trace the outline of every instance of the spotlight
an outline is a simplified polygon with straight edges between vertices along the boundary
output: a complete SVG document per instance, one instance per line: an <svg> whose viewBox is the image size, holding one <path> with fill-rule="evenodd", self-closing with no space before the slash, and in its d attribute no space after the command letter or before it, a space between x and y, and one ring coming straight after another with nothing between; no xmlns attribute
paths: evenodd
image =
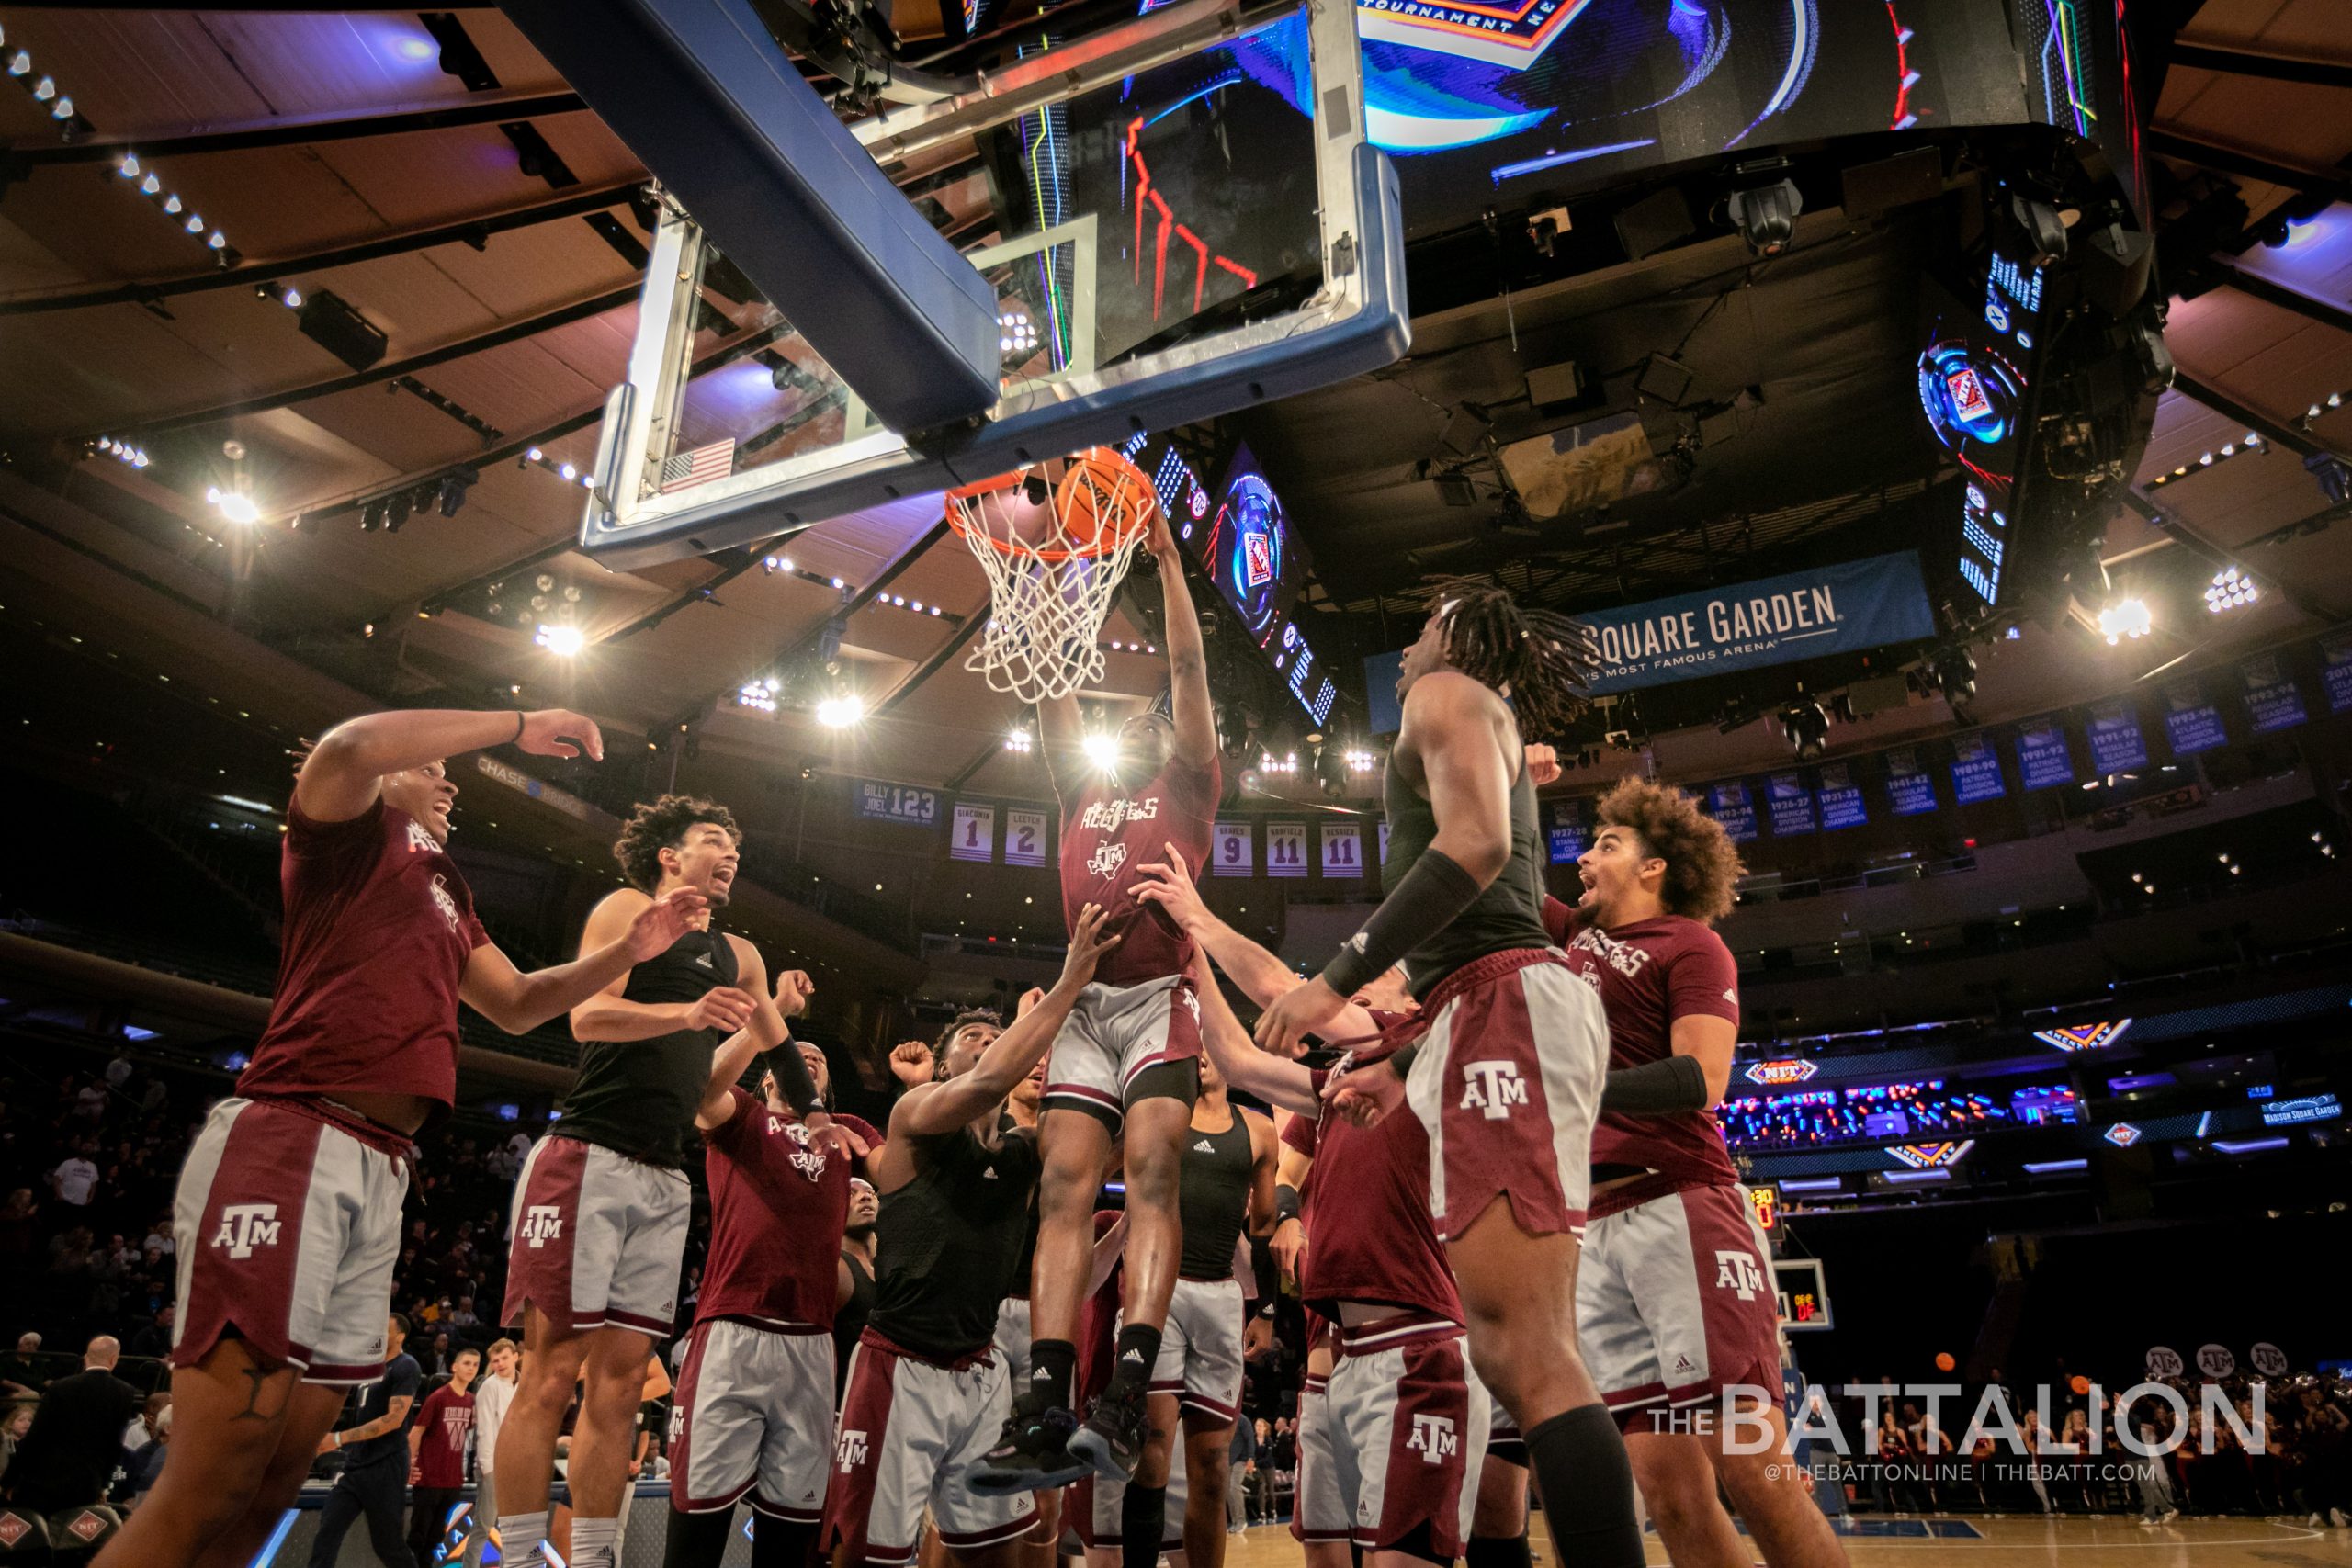
<svg viewBox="0 0 2352 1568"><path fill-rule="evenodd" d="M1973 700L1977 691L1977 664L1966 648L1956 646L1939 651L1933 658L1930 668L1935 685L1952 702L1964 703Z"/></svg>
<svg viewBox="0 0 2352 1568"><path fill-rule="evenodd" d="M232 524L249 525L259 521L260 512L251 496L242 491L220 491L216 505L222 517Z"/></svg>
<svg viewBox="0 0 2352 1568"><path fill-rule="evenodd" d="M469 466L458 468L441 477L437 486L437 500L439 513L445 517L455 517L465 502L469 490L479 479L479 470Z"/></svg>
<svg viewBox="0 0 2352 1568"><path fill-rule="evenodd" d="M1727 198L1728 214L1752 251L1759 256L1775 256L1786 251L1792 240L1794 220L1804 208L1802 197L1792 181L1785 179L1757 189L1735 192Z"/></svg>
<svg viewBox="0 0 2352 1568"><path fill-rule="evenodd" d="M406 493L387 497L384 505L384 526L387 532L398 532L409 518L413 509L411 498Z"/></svg>
<svg viewBox="0 0 2352 1568"><path fill-rule="evenodd" d="M2128 638L2136 639L2149 635L2153 625L2151 613L2143 601L2136 597L2128 597L2118 601L2100 611L2098 619L2098 630L2111 647Z"/></svg>
<svg viewBox="0 0 2352 1568"><path fill-rule="evenodd" d="M2217 572L2205 591L2204 598L2209 613L2219 614L2256 602L2259 597L2257 586L2251 575L2242 573L2238 567L2231 565Z"/></svg>
<svg viewBox="0 0 2352 1568"><path fill-rule="evenodd" d="M1825 750L1830 721L1827 715L1817 702L1807 701L1790 707L1780 717L1784 736L1800 762L1809 762L1820 757Z"/></svg>
<svg viewBox="0 0 2352 1568"><path fill-rule="evenodd" d="M1035 355L1040 342L1036 325L1025 306L1013 302L1000 312L1000 333L1001 351L1008 367L1016 366L1026 361Z"/></svg>
<svg viewBox="0 0 2352 1568"><path fill-rule="evenodd" d="M831 728L843 728L855 725L863 718L865 712L862 699L854 694L842 694L822 699L816 705L815 716L821 726Z"/></svg>
<svg viewBox="0 0 2352 1568"><path fill-rule="evenodd" d="M1088 762L1100 771L1110 772L1116 766L1120 748L1114 735L1098 731L1086 734L1081 742L1082 751Z"/></svg>
<svg viewBox="0 0 2352 1568"><path fill-rule="evenodd" d="M43 75L31 89L33 97L38 101L46 102L56 96L58 90L52 77Z"/></svg>
<svg viewBox="0 0 2352 1568"><path fill-rule="evenodd" d="M383 527L385 517L385 504L380 501L365 504L361 510L361 526L363 533L378 531Z"/></svg>
<svg viewBox="0 0 2352 1568"><path fill-rule="evenodd" d="M1004 743L1004 749L1016 753L1026 754L1032 751L1034 744L1032 738L1025 728L1015 728L1007 734Z"/></svg>
<svg viewBox="0 0 2352 1568"><path fill-rule="evenodd" d="M541 623L533 640L538 645L560 657L573 657L584 648L584 634L575 625Z"/></svg>

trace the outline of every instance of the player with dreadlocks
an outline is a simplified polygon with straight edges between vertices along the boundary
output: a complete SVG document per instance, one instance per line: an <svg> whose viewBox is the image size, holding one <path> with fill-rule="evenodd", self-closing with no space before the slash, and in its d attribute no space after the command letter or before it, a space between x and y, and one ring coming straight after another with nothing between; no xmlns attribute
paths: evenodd
<svg viewBox="0 0 2352 1568"><path fill-rule="evenodd" d="M1521 1430L1561 1560L1578 1568L1638 1568L1645 1559L1625 1445L1576 1348L1576 1268L1589 1186L1589 1150L1608 1066L1609 1037L1600 1001L1555 948L1542 920L1544 851L1522 735L1553 736L1582 708L1589 633L1561 615L1525 609L1491 581L1450 579L1437 583L1422 634L1405 653L1397 688L1404 716L1384 783L1391 846L1383 870L1384 903L1317 978L1278 998L1261 1017L1258 1043L1279 1055L1296 1055L1304 1036L1329 1029L1364 982L1401 960L1421 1008L1396 1031L1404 1040L1395 1054L1334 1079L1334 1099L1374 1113L1409 1109L1428 1137L1430 1213L1458 1284L1474 1369Z"/></svg>

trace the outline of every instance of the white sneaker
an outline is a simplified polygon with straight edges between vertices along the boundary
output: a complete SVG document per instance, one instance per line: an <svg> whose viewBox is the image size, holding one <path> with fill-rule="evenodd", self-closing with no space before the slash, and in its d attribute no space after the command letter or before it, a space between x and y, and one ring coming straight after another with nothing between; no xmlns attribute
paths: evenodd
<svg viewBox="0 0 2352 1568"><path fill-rule="evenodd" d="M2323 1528L2325 1522L2320 1514L2312 1512L2305 1522L2307 1528Z"/></svg>
<svg viewBox="0 0 2352 1568"><path fill-rule="evenodd" d="M2166 1510L2162 1517L2160 1522L2165 1523L2170 1523L2179 1517L2179 1510L2176 1507L2171 1507Z"/></svg>
<svg viewBox="0 0 2352 1568"><path fill-rule="evenodd" d="M2341 1508L2332 1508L2328 1511L2331 1523L2336 1527L2343 1528L2352 1523Z"/></svg>

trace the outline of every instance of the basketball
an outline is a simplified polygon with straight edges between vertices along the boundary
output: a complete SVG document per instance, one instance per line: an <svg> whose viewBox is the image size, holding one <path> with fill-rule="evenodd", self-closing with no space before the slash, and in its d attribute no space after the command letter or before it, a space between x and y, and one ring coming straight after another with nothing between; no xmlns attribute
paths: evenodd
<svg viewBox="0 0 2352 1568"><path fill-rule="evenodd" d="M1935 1357L1935 1365L1939 1371L1951 1372L1956 1368L1956 1359L1949 1352L1941 1352Z"/></svg>
<svg viewBox="0 0 2352 1568"><path fill-rule="evenodd" d="M2077 1395L2088 1394L2090 1384L2088 1378L2082 1374L2076 1374L2070 1381L2070 1389Z"/></svg>
<svg viewBox="0 0 2352 1568"><path fill-rule="evenodd" d="M1143 529L1156 502L1149 480L1131 460L1107 448L1096 447L1073 458L1056 492L1062 530L1069 547L1087 554L1123 542L1129 534Z"/></svg>

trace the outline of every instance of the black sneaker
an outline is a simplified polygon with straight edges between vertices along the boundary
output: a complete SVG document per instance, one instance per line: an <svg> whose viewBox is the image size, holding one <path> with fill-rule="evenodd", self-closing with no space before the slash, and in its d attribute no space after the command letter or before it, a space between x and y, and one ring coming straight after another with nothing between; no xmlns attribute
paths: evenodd
<svg viewBox="0 0 2352 1568"><path fill-rule="evenodd" d="M1132 1475L1145 1442L1147 1428L1144 1393L1139 1390L1120 1397L1106 1394L1092 1401L1084 1422L1066 1442L1071 1459L1090 1465L1100 1478L1126 1482Z"/></svg>
<svg viewBox="0 0 2352 1568"><path fill-rule="evenodd" d="M990 1496L1054 1489L1075 1483L1095 1472L1091 1461L1076 1458L1066 1446L1078 1427L1075 1416L1066 1407L1054 1405L1025 1412L1016 1408L1004 1424L999 1443L966 1470L965 1482L975 1493Z"/></svg>

